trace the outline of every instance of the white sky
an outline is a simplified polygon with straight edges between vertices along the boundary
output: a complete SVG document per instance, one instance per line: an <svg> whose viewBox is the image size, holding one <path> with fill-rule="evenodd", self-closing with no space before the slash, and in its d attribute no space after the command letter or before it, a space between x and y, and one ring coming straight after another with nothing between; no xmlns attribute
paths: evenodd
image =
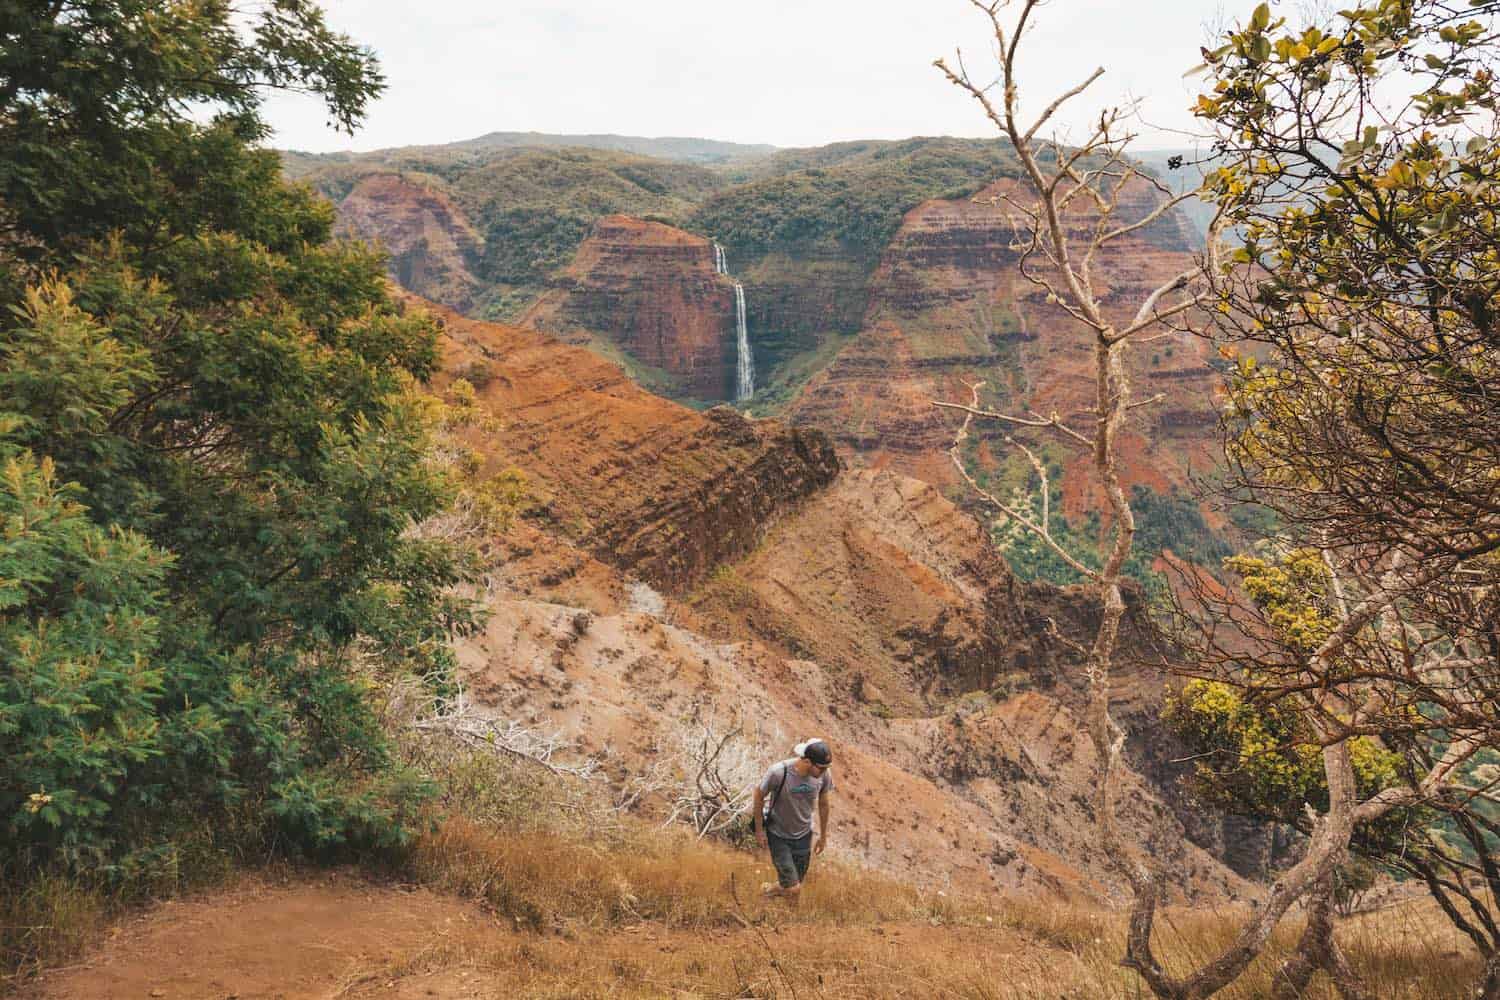
<svg viewBox="0 0 1500 1000"><path fill-rule="evenodd" d="M324 0L330 24L377 50L390 86L353 140L325 128L321 106L306 98L278 94L267 107L277 146L315 152L457 141L494 131L684 136L801 147L855 138L992 134L975 102L942 79L930 62L962 46L972 73L992 79L994 66L984 18L965 0L759 0L731 5L713 0L426 0ZM1253 0L1052 0L1039 13L1024 50L1022 103L1035 111L1101 64L1107 72L1063 120L1077 135L1102 106L1133 96L1143 99L1143 119L1151 125L1190 130L1193 121L1186 111L1202 80L1184 79L1215 24L1247 15ZM1183 137L1144 129L1140 148L1190 145Z"/></svg>

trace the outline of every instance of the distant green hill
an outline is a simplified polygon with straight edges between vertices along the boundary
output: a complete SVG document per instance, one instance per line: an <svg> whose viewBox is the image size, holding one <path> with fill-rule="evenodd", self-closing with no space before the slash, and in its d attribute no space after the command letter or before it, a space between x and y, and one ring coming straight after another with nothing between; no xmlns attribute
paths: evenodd
<svg viewBox="0 0 1500 1000"><path fill-rule="evenodd" d="M362 162L381 162L394 163L411 160L453 160L505 150L574 148L603 150L687 163L710 164L742 163L765 157L777 151L777 147L765 144L745 144L690 137L642 137L607 134L587 135L569 135L532 132L492 132L475 138L443 144L396 147L364 153L316 154L285 150L282 155L288 176L297 179L331 164Z"/></svg>

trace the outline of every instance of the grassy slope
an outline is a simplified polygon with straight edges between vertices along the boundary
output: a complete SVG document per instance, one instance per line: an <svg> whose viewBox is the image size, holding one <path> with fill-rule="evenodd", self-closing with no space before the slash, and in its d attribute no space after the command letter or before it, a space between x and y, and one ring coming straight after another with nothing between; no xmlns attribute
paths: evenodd
<svg viewBox="0 0 1500 1000"><path fill-rule="evenodd" d="M341 974L351 996L663 996L668 986L698 996L950 996L1018 1000L1045 997L1132 998L1143 994L1133 974L1119 967L1125 932L1124 914L1056 900L985 897L913 886L824 859L817 862L799 911L760 898L758 886L771 872L762 852L741 850L614 812L598 783L561 778L524 762L443 750L440 742L428 741L415 750L444 779L451 816L388 866L372 868L375 892L391 877L481 903L502 927L459 934L451 925L437 926L407 954L382 957L375 948L359 968L330 952L327 974ZM1339 932L1352 962L1376 995L1423 1000L1459 1000L1479 970L1473 951L1425 899L1344 921ZM1159 954L1174 971L1202 962L1227 945L1245 914L1237 907L1215 913L1167 908L1156 938ZM94 947L120 920L80 897L67 909L0 899L0 917L18 924L72 924L70 942L47 956L47 965L61 964ZM1268 996L1271 976L1301 929L1291 918L1274 935L1266 955L1220 998L1242 1000ZM129 962L133 949L111 946L65 997L98 995L87 984L109 982L111 962ZM227 963L203 973L217 981L234 981L239 953L255 951L253 939L203 960ZM331 884L326 874L286 870L272 874L292 887ZM1307 1000L1333 1000L1328 984L1316 982ZM221 901L211 894L199 906L236 906L233 892ZM131 921L125 939L154 923Z"/></svg>

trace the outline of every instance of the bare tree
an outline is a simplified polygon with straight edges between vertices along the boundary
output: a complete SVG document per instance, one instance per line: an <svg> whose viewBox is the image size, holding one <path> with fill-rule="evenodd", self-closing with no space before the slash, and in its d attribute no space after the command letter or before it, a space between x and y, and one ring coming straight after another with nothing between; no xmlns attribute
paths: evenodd
<svg viewBox="0 0 1500 1000"><path fill-rule="evenodd" d="M1206 272L1216 267L1217 217L1211 227L1206 253L1124 310L1103 302L1099 255L1112 243L1163 218L1193 194L1176 195L1129 159L1131 107L1105 109L1084 141L1072 146L1039 138L1061 107L1083 94L1103 73L1102 67L1046 105L1033 119L1021 117L1017 57L1039 3L971 0L990 22L1000 68L995 84L977 83L959 54L955 67L940 59L936 64L948 79L972 96L1009 142L1022 168L1022 182L1000 197L1017 220L1020 273L1081 325L1094 346L1095 384L1092 428L1071 428L1055 414L1008 414L980 407L978 385L967 403L938 402L966 413L951 455L960 475L990 503L1030 531L1087 581L1098 597L1102 614L1086 658L1088 734L1101 763L1096 802L1102 848L1133 888L1134 900L1127 964L1139 970L1158 997L1206 997L1236 976L1259 951L1275 922L1315 879L1306 878L1278 890L1229 955L1182 981L1168 977L1151 954L1149 938L1162 879L1118 820L1125 733L1109 712L1110 679L1125 605L1121 577L1135 537L1135 518L1120 478L1118 437L1130 411L1156 401L1133 399L1125 352L1132 341L1158 332L1203 305L1212 293ZM1051 528L1045 465L1019 442L1043 482L1040 518L981 489L963 464L961 447L975 418L1033 431L1044 430L1092 451L1094 473L1107 501L1109 514L1102 565L1096 570L1058 541ZM1156 205L1135 218L1122 218L1122 198L1133 184L1156 188Z"/></svg>
<svg viewBox="0 0 1500 1000"><path fill-rule="evenodd" d="M748 728L742 719L749 713L735 712L726 724L712 711L698 713L670 727L655 740L650 764L622 786L615 808L624 811L634 810L648 799L659 798L666 804L665 826L683 823L691 826L700 838L727 832L749 809L756 780L760 777L769 748L783 741L779 731L769 732L759 728Z"/></svg>
<svg viewBox="0 0 1500 1000"><path fill-rule="evenodd" d="M558 732L547 733L515 721L495 717L478 708L465 697L459 685L453 695L431 699L426 710L412 717L407 724L412 730L426 735L446 738L475 751L506 756L530 762L553 773L588 780L600 776L600 764L597 758L580 753L576 744Z"/></svg>

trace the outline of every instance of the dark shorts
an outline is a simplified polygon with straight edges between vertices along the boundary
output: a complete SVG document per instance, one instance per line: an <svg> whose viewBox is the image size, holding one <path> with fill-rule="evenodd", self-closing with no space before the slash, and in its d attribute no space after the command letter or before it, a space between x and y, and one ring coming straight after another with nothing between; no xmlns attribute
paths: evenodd
<svg viewBox="0 0 1500 1000"><path fill-rule="evenodd" d="M812 844L812 831L799 838L784 838L767 829L767 839L772 862L776 869L781 888L789 888L799 884L805 877L810 863Z"/></svg>

